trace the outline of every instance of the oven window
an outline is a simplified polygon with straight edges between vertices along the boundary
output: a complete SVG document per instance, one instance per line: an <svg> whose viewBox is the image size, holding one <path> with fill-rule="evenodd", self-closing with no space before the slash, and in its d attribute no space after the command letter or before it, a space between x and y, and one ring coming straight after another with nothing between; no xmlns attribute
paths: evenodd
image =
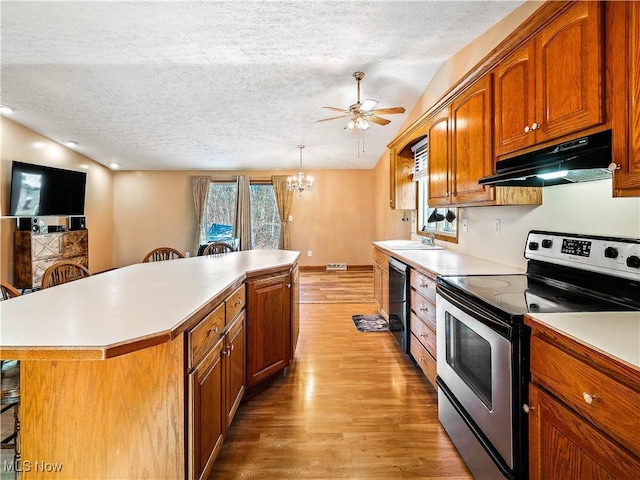
<svg viewBox="0 0 640 480"><path fill-rule="evenodd" d="M492 377L491 366L491 347L490 343L447 311L445 318L446 346L446 361L452 368L477 395L489 410L492 410L492 394L491 381Z"/></svg>

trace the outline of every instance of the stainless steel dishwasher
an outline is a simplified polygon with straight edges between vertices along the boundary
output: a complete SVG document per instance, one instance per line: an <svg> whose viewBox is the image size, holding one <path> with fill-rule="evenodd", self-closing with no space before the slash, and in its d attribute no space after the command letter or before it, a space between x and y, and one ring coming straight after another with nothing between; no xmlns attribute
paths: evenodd
<svg viewBox="0 0 640 480"><path fill-rule="evenodd" d="M409 297L409 287L407 278L409 267L395 258L389 257L389 328L397 341L403 353L408 353L409 349Z"/></svg>

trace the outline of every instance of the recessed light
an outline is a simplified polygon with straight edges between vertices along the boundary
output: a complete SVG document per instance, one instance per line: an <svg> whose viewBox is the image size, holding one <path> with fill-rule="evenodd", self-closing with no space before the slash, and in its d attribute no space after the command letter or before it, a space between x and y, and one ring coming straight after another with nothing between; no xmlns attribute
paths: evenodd
<svg viewBox="0 0 640 480"><path fill-rule="evenodd" d="M76 147L80 144L76 141L72 140L65 140L64 143L67 147L74 148L72 147Z"/></svg>
<svg viewBox="0 0 640 480"><path fill-rule="evenodd" d="M111 169L116 169L120 168L121 165L118 163L114 162L109 165Z"/></svg>
<svg viewBox="0 0 640 480"><path fill-rule="evenodd" d="M1 114L10 115L15 112L16 109L13 107L6 105L0 105L0 112Z"/></svg>

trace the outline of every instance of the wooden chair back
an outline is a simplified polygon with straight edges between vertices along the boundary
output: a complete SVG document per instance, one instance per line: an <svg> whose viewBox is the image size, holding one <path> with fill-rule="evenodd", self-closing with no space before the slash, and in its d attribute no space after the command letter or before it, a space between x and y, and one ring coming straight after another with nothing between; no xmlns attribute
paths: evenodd
<svg viewBox="0 0 640 480"><path fill-rule="evenodd" d="M223 242L213 242L208 244L202 252L202 256L213 255L219 255L227 253L236 251L234 247L227 243Z"/></svg>
<svg viewBox="0 0 640 480"><path fill-rule="evenodd" d="M180 258L184 258L184 254L177 250L173 248L169 247L160 247L152 250L143 258L143 263L149 262L162 261L176 259Z"/></svg>
<svg viewBox="0 0 640 480"><path fill-rule="evenodd" d="M2 280L0 280L0 301L10 299L15 297L20 296L19 291L9 283Z"/></svg>
<svg viewBox="0 0 640 480"><path fill-rule="evenodd" d="M78 262L64 260L55 263L46 269L42 278L41 288L43 289L81 279L92 275L89 270Z"/></svg>

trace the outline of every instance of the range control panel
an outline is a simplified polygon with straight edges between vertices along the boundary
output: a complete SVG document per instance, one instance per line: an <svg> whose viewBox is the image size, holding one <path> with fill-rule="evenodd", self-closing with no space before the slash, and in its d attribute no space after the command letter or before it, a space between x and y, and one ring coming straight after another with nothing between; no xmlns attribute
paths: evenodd
<svg viewBox="0 0 640 480"><path fill-rule="evenodd" d="M634 239L567 234L538 231L531 231L528 235L525 247L525 258L531 259L605 274L640 281L640 239Z"/></svg>

